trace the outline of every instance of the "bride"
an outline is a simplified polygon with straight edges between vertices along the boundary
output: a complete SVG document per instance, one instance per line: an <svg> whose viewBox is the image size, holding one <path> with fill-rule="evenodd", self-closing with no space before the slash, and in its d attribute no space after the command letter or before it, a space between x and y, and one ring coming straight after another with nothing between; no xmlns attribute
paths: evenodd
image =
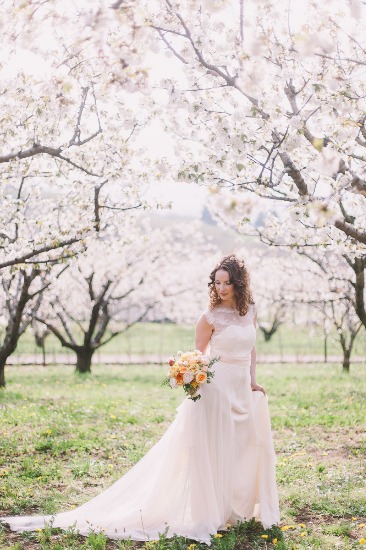
<svg viewBox="0 0 366 550"><path fill-rule="evenodd" d="M132 469L105 491L76 509L51 516L0 517L14 531L29 531L44 527L46 522L54 527L67 528L74 525L81 534L86 535L91 531L103 531L109 537L115 539L150 540L158 539L160 534L167 530L167 536L179 535L209 544L211 536L226 528L228 522L232 524L255 517L267 528L279 522L278 496L275 475L275 459L266 394L264 388L256 383L256 365L255 338L256 315L250 287L248 272L243 262L233 254L223 258L210 275L209 289L210 305L200 317L196 327L196 349L220 358L213 368L215 374L210 384L201 385L201 399L195 402L186 398L177 409L177 415L165 434Z"/></svg>

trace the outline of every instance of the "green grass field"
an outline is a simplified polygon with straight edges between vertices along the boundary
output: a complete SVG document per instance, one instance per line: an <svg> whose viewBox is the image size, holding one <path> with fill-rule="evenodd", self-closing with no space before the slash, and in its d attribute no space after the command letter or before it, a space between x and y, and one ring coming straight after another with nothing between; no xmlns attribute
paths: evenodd
<svg viewBox="0 0 366 550"><path fill-rule="evenodd" d="M156 354L168 357L173 352L181 348L188 349L192 347L194 328L190 326L183 326L166 323L139 323L125 333L118 336L107 345L101 348L102 353L119 354ZM282 326L269 342L265 342L261 332L257 330L257 348L259 353L267 355L290 354L297 354L301 357L309 354L324 355L324 339L321 327L307 328ZM36 347L32 333L26 333L20 340L16 352L20 354L39 353L40 349ZM361 331L355 343L353 354L366 358L366 331ZM46 339L46 349L50 354L67 351L52 334ZM342 351L335 332L328 338L328 355L341 355Z"/></svg>
<svg viewBox="0 0 366 550"><path fill-rule="evenodd" d="M96 366L92 375L81 377L75 374L72 367L9 367L7 371L8 387L0 392L0 515L44 512L50 514L77 506L101 491L128 470L166 430L182 397L182 393L159 386L166 369L158 366L108 367ZM278 458L277 471L281 508L281 528L264 531L258 523L248 522L214 539L211 549L240 550L255 548L306 549L362 548L366 533L366 373L364 365L354 365L349 376L342 374L339 366L258 365L258 381L268 389L276 449ZM208 547L189 541L174 539L150 544L109 541L102 535L91 534L86 540L71 531L66 533L45 531L19 535L2 528L0 535L0 549L99 549L134 548L198 550Z"/></svg>

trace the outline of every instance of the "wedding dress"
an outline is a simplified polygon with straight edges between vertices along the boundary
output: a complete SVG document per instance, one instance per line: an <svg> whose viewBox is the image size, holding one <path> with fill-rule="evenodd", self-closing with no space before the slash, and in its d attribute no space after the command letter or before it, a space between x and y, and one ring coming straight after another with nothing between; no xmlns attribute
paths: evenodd
<svg viewBox="0 0 366 550"><path fill-rule="evenodd" d="M266 396L260 391L252 392L250 384L250 354L255 342L255 328L253 322L253 305L247 314L241 317L236 310L230 310L220 307L204 313L208 321L215 329L210 342L210 356L221 358L213 367L215 373L210 383L201 386L201 399L195 402L186 398L178 408L176 418L162 437L134 467L108 489L76 509L51 516L0 517L14 531L28 531L44 527L45 521L54 527L67 528L74 525L81 534L103 530L108 537L116 539L149 540L157 539L168 528L167 536L179 535L210 544L210 536L227 528L227 524L255 517L267 528L279 522L278 496L275 475L275 458Z"/></svg>

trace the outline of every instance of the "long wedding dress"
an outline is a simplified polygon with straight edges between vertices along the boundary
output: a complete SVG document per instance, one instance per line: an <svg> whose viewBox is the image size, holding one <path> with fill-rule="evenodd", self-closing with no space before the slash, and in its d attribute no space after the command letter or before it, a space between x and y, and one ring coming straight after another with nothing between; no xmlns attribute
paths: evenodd
<svg viewBox="0 0 366 550"><path fill-rule="evenodd" d="M67 528L73 525L85 536L92 530L97 531L103 530L108 537L116 539L149 540L157 539L168 528L167 536L179 535L210 544L210 536L226 528L227 524L255 517L267 528L279 522L278 496L275 475L275 459L267 400L261 391L252 392L250 384L250 355L255 342L255 328L253 322L253 305L242 318L236 310L230 310L220 307L204 313L208 321L215 329L210 342L210 356L221 358L213 367L215 374L210 384L201 386L201 399L195 402L186 398L178 408L176 417L164 435L132 469L105 491L76 509L51 516L0 517L14 531L28 531L44 527L45 521L54 527Z"/></svg>

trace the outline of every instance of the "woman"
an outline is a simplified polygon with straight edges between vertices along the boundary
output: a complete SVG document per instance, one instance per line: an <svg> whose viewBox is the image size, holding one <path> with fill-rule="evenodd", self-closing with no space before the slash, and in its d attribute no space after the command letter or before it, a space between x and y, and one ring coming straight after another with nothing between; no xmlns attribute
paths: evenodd
<svg viewBox="0 0 366 550"><path fill-rule="evenodd" d="M219 357L211 383L201 386L201 398L197 403L186 398L178 408L176 418L156 445L126 474L104 492L78 508L53 516L4 517L0 519L16 531L26 531L44 527L45 521L55 527L66 528L75 524L81 534L103 530L108 537L118 539L147 540L158 539L161 533L166 532L168 536L180 535L210 544L210 537L230 524L256 517L268 528L279 521L278 497L275 476L275 459L265 389L256 383L255 327L256 320L248 273L244 263L232 254L223 258L211 273L209 285L210 307L199 318L196 329L196 348L205 353L210 346L210 357Z"/></svg>

